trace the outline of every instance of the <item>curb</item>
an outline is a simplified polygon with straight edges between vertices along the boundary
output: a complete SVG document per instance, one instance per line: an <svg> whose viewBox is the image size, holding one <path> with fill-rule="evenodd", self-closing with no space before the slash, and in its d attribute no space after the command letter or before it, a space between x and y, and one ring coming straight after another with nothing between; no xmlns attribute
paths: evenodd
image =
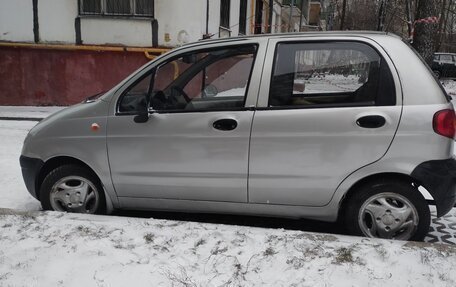
<svg viewBox="0 0 456 287"><path fill-rule="evenodd" d="M0 115L0 120L15 121L40 121L44 119L45 118L25 117L1 117Z"/></svg>

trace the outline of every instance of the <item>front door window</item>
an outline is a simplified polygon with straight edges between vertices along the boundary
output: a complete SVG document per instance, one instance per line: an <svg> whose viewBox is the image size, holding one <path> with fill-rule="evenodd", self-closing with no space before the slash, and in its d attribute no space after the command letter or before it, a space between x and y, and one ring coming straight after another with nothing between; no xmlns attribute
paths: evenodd
<svg viewBox="0 0 456 287"><path fill-rule="evenodd" d="M141 110L149 99L151 108L159 112L180 112L205 111L238 110L244 108L248 84L254 61L256 46L251 45L247 46L239 46L184 54L161 65L152 72L144 77L127 90L121 98L119 105L119 112L132 112Z"/></svg>

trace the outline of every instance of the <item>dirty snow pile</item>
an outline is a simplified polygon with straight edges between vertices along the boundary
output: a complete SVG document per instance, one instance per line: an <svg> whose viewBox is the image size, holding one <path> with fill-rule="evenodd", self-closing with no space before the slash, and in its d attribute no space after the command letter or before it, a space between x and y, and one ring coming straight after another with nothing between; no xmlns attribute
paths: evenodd
<svg viewBox="0 0 456 287"><path fill-rule="evenodd" d="M456 247L451 245L431 245L423 243L411 243L309 233L279 229L269 229L177 221L66 214L53 212L24 212L19 214L8 210L0 210L0 286L212 286L455 286Z"/></svg>

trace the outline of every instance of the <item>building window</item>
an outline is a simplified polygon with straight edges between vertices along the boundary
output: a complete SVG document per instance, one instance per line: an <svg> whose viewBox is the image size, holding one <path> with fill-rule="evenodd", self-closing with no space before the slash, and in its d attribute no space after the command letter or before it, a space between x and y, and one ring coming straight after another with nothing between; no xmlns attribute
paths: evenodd
<svg viewBox="0 0 456 287"><path fill-rule="evenodd" d="M241 0L240 5L240 9L239 28L239 34L242 35L246 35L247 14L247 0Z"/></svg>
<svg viewBox="0 0 456 287"><path fill-rule="evenodd" d="M230 0L221 0L220 17L220 26L224 28L229 29L230 27Z"/></svg>
<svg viewBox="0 0 456 287"><path fill-rule="evenodd" d="M149 17L153 17L154 7L154 0L79 0L80 10L80 15L98 15L109 16L113 15L126 16Z"/></svg>
<svg viewBox="0 0 456 287"><path fill-rule="evenodd" d="M256 0L255 7L255 23L254 34L260 34L262 33L263 19L263 0Z"/></svg>

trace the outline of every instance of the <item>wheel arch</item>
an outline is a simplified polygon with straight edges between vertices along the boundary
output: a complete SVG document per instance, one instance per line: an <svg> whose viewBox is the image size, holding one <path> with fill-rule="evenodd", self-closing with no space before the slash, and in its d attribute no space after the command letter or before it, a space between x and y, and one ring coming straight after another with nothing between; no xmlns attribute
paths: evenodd
<svg viewBox="0 0 456 287"><path fill-rule="evenodd" d="M81 166L88 169L95 176L96 176L100 183L103 188L104 195L105 193L107 213L110 214L113 210L113 204L108 193L107 194L106 189L101 179L101 178L96 171L83 161L74 157L68 156L57 156L49 159L44 162L44 164L39 171L35 181L35 189L37 198L40 198L40 189L43 182L46 176L54 169L63 165L67 165L72 164Z"/></svg>
<svg viewBox="0 0 456 287"><path fill-rule="evenodd" d="M345 208L346 204L348 203L350 198L363 186L377 182L394 181L399 181L413 185L417 187L421 186L420 182L411 176L407 174L395 172L387 172L381 173L371 174L360 179L353 184L351 186L345 193L339 201L339 205L338 218L344 218L341 216ZM418 192L424 197L423 192L417 189L417 193Z"/></svg>

